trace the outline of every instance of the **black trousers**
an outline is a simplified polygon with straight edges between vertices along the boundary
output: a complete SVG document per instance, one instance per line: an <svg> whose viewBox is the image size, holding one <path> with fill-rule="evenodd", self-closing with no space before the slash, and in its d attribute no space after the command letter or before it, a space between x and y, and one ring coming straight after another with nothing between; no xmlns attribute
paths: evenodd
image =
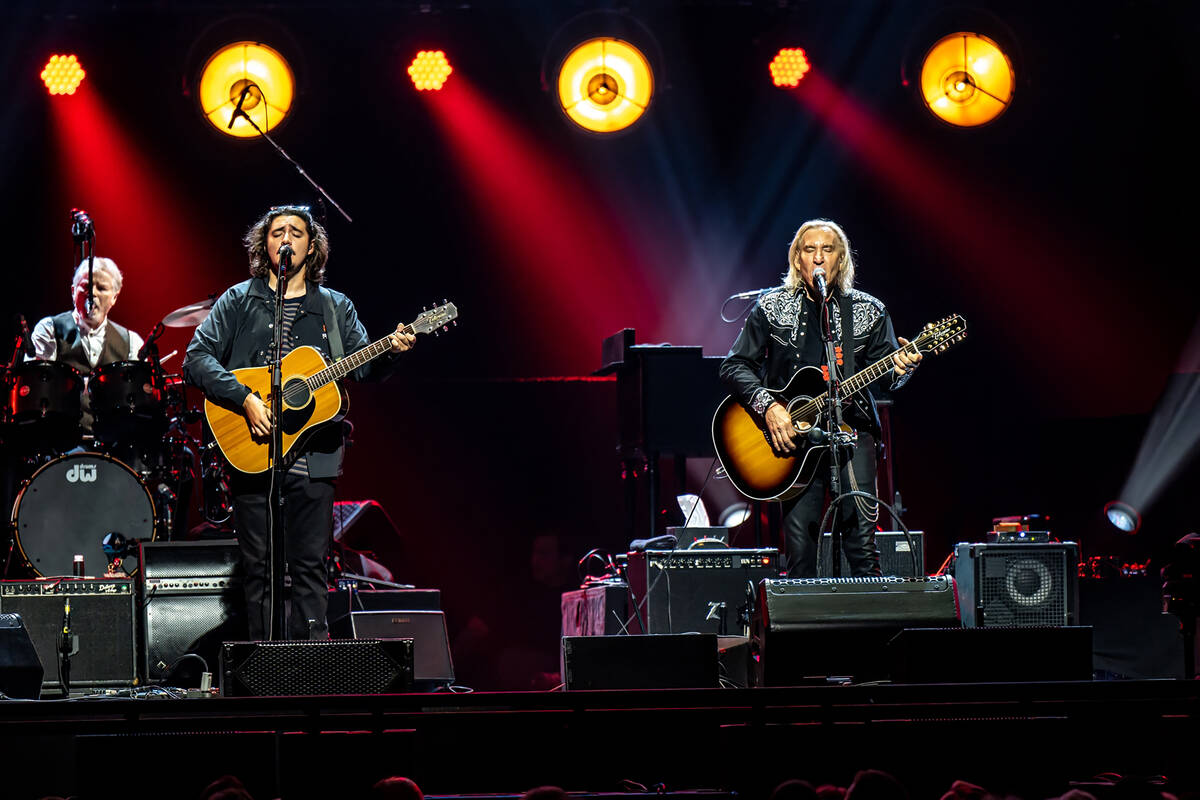
<svg viewBox="0 0 1200 800"><path fill-rule="evenodd" d="M826 452L812 482L802 494L782 503L783 523L787 553L787 575L791 578L816 577L818 549L820 532L818 528L825 511L830 473L829 456ZM852 577L880 575L879 556L874 537L874 532L879 513L878 503L860 498L849 497L842 500L836 516L843 551L850 566ZM841 473L842 493L855 489L875 495L877 466L875 440L870 434L860 433L849 464L843 459Z"/></svg>
<svg viewBox="0 0 1200 800"><path fill-rule="evenodd" d="M286 638L294 640L325 639L328 631L326 616L328 600L326 561L332 537L334 490L333 480L316 480L300 475L286 474L283 487L285 531L285 558L291 581L291 606L287 619ZM249 636L253 641L266 639L270 630L270 600L271 580L269 510L269 475L253 476L239 475L233 482L234 514L242 560Z"/></svg>

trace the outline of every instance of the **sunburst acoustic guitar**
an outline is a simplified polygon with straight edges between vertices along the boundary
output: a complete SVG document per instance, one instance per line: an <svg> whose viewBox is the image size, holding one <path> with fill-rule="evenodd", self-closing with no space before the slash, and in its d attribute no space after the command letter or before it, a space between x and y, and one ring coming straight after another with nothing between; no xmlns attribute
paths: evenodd
<svg viewBox="0 0 1200 800"><path fill-rule="evenodd" d="M309 346L297 347L283 357L281 365L284 410L281 416L283 453L284 457L316 426L344 417L349 400L338 381L354 370L391 350L390 338L386 336L330 365L319 350ZM269 441L252 437L246 418L241 409L215 403L205 398L205 415L215 440L229 464L243 473L260 473L269 469ZM443 328L459 316L454 303L446 303L422 313L402 330L406 333L430 333ZM271 367L238 368L232 372L239 381L258 394L269 407L271 391Z"/></svg>
<svg viewBox="0 0 1200 800"><path fill-rule="evenodd" d="M714 416L712 434L717 455L726 474L736 488L748 498L759 500L787 499L801 493L810 483L827 447L823 445L811 445L805 435L822 419L827 410L828 394L822 370L815 367L805 367L798 371L783 389L770 391L777 401L785 405L800 436L796 438L797 450L781 456L773 450L766 428L732 396L726 397L719 405ZM850 398L893 370L892 356L904 350L925 355L941 352L966 336L966 322L960 315L954 315L935 323L930 323L906 345L841 382L842 398Z"/></svg>

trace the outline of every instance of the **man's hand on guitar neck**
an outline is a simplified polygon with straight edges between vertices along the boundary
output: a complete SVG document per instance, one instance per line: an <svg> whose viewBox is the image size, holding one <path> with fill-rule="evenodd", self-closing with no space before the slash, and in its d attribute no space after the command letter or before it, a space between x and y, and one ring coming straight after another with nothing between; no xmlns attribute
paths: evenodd
<svg viewBox="0 0 1200 800"><path fill-rule="evenodd" d="M797 449L793 439L798 435L790 415L785 406L778 402L774 402L766 411L765 418L767 429L772 445L777 453L793 452Z"/></svg>
<svg viewBox="0 0 1200 800"><path fill-rule="evenodd" d="M409 350L415 345L416 337L416 333L405 333L404 329L406 326L402 324L398 324L395 331L389 335L392 352L397 353Z"/></svg>
<svg viewBox="0 0 1200 800"><path fill-rule="evenodd" d="M893 355L893 369L897 376L897 378L904 375L908 372L914 370L923 357L919 351L914 353L908 350L908 346L910 342L902 337L898 337L898 341L902 348Z"/></svg>
<svg viewBox="0 0 1200 800"><path fill-rule="evenodd" d="M251 434L257 437L266 438L270 436L271 415L269 410L256 393L251 392L246 398L243 404L245 414Z"/></svg>

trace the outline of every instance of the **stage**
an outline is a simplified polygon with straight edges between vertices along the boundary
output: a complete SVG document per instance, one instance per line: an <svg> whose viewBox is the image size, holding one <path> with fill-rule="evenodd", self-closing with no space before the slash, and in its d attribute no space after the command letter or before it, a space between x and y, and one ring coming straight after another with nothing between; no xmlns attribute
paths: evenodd
<svg viewBox="0 0 1200 800"><path fill-rule="evenodd" d="M940 796L956 778L1027 798L1053 796L1101 772L1168 777L1174 790L1200 788L1194 757L1200 694L1195 681L1158 680L1041 683L844 685L743 689L402 694L373 696L8 701L0 704L4 752L8 755L7 797L79 794L85 796L193 796L222 773L240 776L255 797L354 796L384 776L404 774L430 794L517 793L544 783L591 794L622 791L622 780L667 791L716 790L763 798L782 780L794 777L846 786L858 769L879 768L898 776L913 797Z"/></svg>

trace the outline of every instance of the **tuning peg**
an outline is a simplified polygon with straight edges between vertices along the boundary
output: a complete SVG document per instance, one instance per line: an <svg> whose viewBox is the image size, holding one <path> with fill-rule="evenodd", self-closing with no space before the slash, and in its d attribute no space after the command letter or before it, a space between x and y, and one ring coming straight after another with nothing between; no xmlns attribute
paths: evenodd
<svg viewBox="0 0 1200 800"><path fill-rule="evenodd" d="M443 331L448 331L449 329L449 325L444 325L442 328Z"/></svg>
<svg viewBox="0 0 1200 800"><path fill-rule="evenodd" d="M455 327L457 327L457 319L454 319L451 324Z"/></svg>
<svg viewBox="0 0 1200 800"><path fill-rule="evenodd" d="M447 298L443 298L443 304L448 304L448 302L449 302Z"/></svg>

